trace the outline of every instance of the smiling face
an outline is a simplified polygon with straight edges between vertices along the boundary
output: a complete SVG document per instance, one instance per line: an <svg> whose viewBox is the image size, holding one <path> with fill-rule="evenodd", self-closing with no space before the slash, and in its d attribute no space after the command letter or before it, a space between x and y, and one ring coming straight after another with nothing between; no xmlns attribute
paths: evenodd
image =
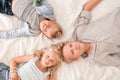
<svg viewBox="0 0 120 80"><path fill-rule="evenodd" d="M42 20L40 23L40 28L43 34L44 34L48 37L50 38L54 38L55 35L59 32L60 32L60 28L57 27L57 23L55 21L47 20Z"/></svg>
<svg viewBox="0 0 120 80"><path fill-rule="evenodd" d="M63 55L66 61L67 60L78 60L80 57L84 52L84 44L79 42L74 42L76 41L72 42L66 43L64 47L63 48Z"/></svg>
<svg viewBox="0 0 120 80"><path fill-rule="evenodd" d="M53 51L47 50L49 51L45 51L41 59L41 62L44 67L51 67L57 64L59 58L57 54L58 53L56 53Z"/></svg>

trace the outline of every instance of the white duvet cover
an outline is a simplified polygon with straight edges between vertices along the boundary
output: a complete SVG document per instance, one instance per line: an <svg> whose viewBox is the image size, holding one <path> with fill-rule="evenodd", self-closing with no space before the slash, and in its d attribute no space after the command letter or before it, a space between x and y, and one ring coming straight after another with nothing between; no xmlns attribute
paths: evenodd
<svg viewBox="0 0 120 80"><path fill-rule="evenodd" d="M41 34L39 36L33 37L16 38L12 39L0 39L0 62L2 62L8 65L11 58L22 55L30 54L36 49L40 49L42 48L61 41L65 41L70 39L71 37L72 32L74 28L72 25L73 25L74 21L80 12L82 8L82 7L88 0L47 0L49 3L53 5L55 14L56 15L56 19L62 27L64 34L62 38L54 40L50 40ZM118 68L111 66L104 67L100 67L96 65L90 65L89 62L81 59L78 61L74 62L70 64L67 64L63 62L58 72L58 80L119 80L120 78L120 71ZM108 13L115 9L115 8L120 7L120 0L103 0L92 12L92 16L93 16L91 21L97 20L98 19ZM19 23L19 21L17 18L9 16L2 14L0 14L0 31L4 30L8 30L12 28L16 28Z"/></svg>

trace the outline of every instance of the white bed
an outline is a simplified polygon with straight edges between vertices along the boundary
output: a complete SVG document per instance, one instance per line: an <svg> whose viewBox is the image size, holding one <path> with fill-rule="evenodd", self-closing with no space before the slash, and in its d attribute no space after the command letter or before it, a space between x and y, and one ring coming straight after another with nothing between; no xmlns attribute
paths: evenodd
<svg viewBox="0 0 120 80"><path fill-rule="evenodd" d="M60 24L61 25L64 32L64 34L62 38L61 39L51 40L48 39L41 34L39 36L35 37L29 37L10 39L0 39L0 62L3 62L8 65L11 58L18 56L27 54L31 54L35 49L40 49L55 43L68 40L72 37L71 36L73 29L74 29L72 25L73 25L74 21L81 10L83 5L90 0L47 0L48 2L49 3L53 5L55 14L56 15L56 19ZM120 71L118 68L110 66L104 67L99 67L96 65L89 65L89 61L86 61L81 59L81 60L74 62L70 64L67 64L63 62L58 72L58 80L116 80L120 79ZM91 21L93 21L98 19L108 13L115 9L115 8L120 7L120 0L103 0L92 12L92 14L93 16ZM19 25L19 21L17 18L9 16L2 14L0 14L0 31L2 30L6 30L17 27L18 23Z"/></svg>

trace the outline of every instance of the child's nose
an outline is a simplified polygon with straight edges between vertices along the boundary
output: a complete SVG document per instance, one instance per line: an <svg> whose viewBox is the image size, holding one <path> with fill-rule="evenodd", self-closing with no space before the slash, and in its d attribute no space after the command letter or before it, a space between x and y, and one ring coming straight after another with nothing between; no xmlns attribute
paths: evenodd
<svg viewBox="0 0 120 80"><path fill-rule="evenodd" d="M49 58L48 63L49 61L49 63L53 61L53 60Z"/></svg>
<svg viewBox="0 0 120 80"><path fill-rule="evenodd" d="M75 46L73 46L73 49L75 49Z"/></svg>
<svg viewBox="0 0 120 80"><path fill-rule="evenodd" d="M49 64L49 60L47 59L46 58L46 63Z"/></svg>
<svg viewBox="0 0 120 80"><path fill-rule="evenodd" d="M49 57L46 61L49 62L50 62L50 61Z"/></svg>
<svg viewBox="0 0 120 80"><path fill-rule="evenodd" d="M77 49L77 48L74 44L73 49Z"/></svg>

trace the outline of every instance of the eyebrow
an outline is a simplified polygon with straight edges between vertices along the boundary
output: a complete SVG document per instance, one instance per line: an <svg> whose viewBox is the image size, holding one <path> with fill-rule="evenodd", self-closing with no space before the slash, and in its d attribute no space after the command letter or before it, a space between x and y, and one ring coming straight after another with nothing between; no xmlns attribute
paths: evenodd
<svg viewBox="0 0 120 80"><path fill-rule="evenodd" d="M69 49L70 47L71 49L71 44L69 44ZM70 53L72 53L72 50L70 49Z"/></svg>
<svg viewBox="0 0 120 80"><path fill-rule="evenodd" d="M69 48L70 47L73 45L69 44Z"/></svg>

